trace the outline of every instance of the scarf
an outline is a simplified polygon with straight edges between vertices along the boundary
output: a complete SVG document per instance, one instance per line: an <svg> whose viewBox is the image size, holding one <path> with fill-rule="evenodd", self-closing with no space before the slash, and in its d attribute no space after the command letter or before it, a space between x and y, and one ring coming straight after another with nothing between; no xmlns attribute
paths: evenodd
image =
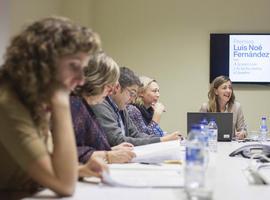
<svg viewBox="0 0 270 200"><path fill-rule="evenodd" d="M147 125L151 122L153 117L154 111L155 110L151 107L148 108L148 110L145 106L141 105L136 105L135 103L135 106L139 109L146 124Z"/></svg>

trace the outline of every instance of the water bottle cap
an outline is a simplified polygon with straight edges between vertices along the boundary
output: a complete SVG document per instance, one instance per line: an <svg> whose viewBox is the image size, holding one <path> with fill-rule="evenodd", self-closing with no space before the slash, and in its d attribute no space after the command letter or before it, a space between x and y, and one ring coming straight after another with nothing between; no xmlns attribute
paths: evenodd
<svg viewBox="0 0 270 200"><path fill-rule="evenodd" d="M210 118L210 122L214 122L213 121L215 122L215 118Z"/></svg>
<svg viewBox="0 0 270 200"><path fill-rule="evenodd" d="M205 117L201 119L200 124L207 125L208 123L207 119Z"/></svg>
<svg viewBox="0 0 270 200"><path fill-rule="evenodd" d="M262 120L266 120L266 116L262 116L261 120L262 118Z"/></svg>

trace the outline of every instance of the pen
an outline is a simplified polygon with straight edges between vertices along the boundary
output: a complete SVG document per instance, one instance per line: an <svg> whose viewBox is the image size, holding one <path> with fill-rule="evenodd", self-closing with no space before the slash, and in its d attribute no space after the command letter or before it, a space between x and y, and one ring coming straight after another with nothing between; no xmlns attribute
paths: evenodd
<svg viewBox="0 0 270 200"><path fill-rule="evenodd" d="M162 165L160 163L156 163L144 162L140 162L140 164L147 165Z"/></svg>
<svg viewBox="0 0 270 200"><path fill-rule="evenodd" d="M167 164L182 164L181 160L165 160L164 163Z"/></svg>

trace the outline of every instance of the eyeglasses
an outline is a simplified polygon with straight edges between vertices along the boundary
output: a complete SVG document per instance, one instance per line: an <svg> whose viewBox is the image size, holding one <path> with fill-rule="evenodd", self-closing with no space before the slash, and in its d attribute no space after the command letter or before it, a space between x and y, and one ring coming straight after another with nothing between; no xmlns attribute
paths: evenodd
<svg viewBox="0 0 270 200"><path fill-rule="evenodd" d="M129 92L130 97L134 98L137 97L137 92L133 91L128 88L125 89Z"/></svg>

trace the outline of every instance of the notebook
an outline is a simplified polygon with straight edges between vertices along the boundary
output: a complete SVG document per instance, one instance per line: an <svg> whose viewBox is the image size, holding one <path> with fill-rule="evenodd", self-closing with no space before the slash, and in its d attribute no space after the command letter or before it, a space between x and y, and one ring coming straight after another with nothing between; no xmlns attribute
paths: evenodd
<svg viewBox="0 0 270 200"><path fill-rule="evenodd" d="M206 118L209 123L210 119L214 118L218 127L218 141L230 141L232 140L233 130L233 113L219 113L221 112L213 113L209 113L211 112L206 113L202 112L188 112L187 115L187 132L189 132L193 124L198 124L204 118Z"/></svg>

